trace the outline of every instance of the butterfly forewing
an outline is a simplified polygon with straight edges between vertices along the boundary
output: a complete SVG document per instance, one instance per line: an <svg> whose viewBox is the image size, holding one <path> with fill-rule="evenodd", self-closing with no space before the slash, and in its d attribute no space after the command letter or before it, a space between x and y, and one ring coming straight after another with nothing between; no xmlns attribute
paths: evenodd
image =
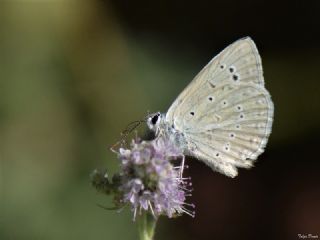
<svg viewBox="0 0 320 240"><path fill-rule="evenodd" d="M210 61L181 93L168 110L166 117L168 122L173 122L174 115L177 114L176 110L178 106L190 96L194 94L201 87L204 82L209 82L213 88L220 84L224 84L228 82L236 83L240 82L252 83L264 86L263 72L261 63L261 59L254 42L248 37L246 37L237 41L230 45Z"/></svg>
<svg viewBox="0 0 320 240"><path fill-rule="evenodd" d="M253 41L249 37L237 41L225 49L204 68L179 96L170 108L166 116L167 122L183 133L188 143L187 152L203 161L216 170L233 177L238 173L235 167L251 167L252 163L263 150L270 134L273 117L273 105L269 92L265 91L260 57Z"/></svg>

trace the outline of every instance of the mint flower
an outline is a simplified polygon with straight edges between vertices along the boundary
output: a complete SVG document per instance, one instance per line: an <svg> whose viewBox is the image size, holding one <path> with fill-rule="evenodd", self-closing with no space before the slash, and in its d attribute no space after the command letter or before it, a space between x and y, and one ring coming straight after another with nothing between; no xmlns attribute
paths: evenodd
<svg viewBox="0 0 320 240"><path fill-rule="evenodd" d="M95 170L92 175L92 184L98 191L107 195L112 195L114 199L114 207L102 207L109 210L120 209L129 205L133 213L133 221L138 217L139 229L141 239L146 240L151 240L153 236L157 218L162 215L170 218L179 216L185 213L193 217L195 214L193 204L186 203L186 198L191 195L191 185L190 178L183 177L183 172L186 167L183 162L185 158L181 149L174 144L168 137L163 136L151 141L142 141L138 139L133 139L129 149L124 148L120 148L117 153L120 164L120 168L119 173L115 174L110 181L107 172L102 172Z"/></svg>
<svg viewBox="0 0 320 240"><path fill-rule="evenodd" d="M190 178L183 178L182 175L185 165L175 166L171 162L179 158L184 159L184 156L179 148L175 147L167 138L157 138L156 140L150 141L144 141L134 140L131 145L131 149L126 149L120 148L119 153L120 164L121 168L120 175L122 179L122 183L119 190L123 193L123 203L127 203L131 205L132 210L134 214L134 220L138 211L140 214L142 210L151 212L154 217L165 215L171 218L185 213L193 217L195 213L187 209L186 206L194 207L194 205L186 203L186 197L190 195L191 190L189 188L191 185Z"/></svg>

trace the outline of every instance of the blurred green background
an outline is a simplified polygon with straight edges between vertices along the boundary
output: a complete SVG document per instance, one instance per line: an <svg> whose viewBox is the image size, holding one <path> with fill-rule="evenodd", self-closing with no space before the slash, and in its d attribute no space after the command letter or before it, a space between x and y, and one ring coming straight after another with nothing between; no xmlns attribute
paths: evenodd
<svg viewBox="0 0 320 240"><path fill-rule="evenodd" d="M0 1L0 239L137 239L136 226L128 209L121 212L109 212L97 207L97 203L107 206L111 204L111 199L97 193L90 185L90 173L94 168L107 169L112 173L117 171L118 163L115 155L109 151L109 146L118 140L119 134L129 122L145 116L148 110L165 112L173 100L211 58L226 46L239 38L250 35L255 41L262 56L266 85L272 96L275 106L275 120L272 134L266 150L252 170L240 170L239 178L231 179L213 172L201 163L188 158L189 174L192 178L194 186L193 197L188 200L196 205L196 219L185 216L178 219L161 219L156 233L156 239L299 239L298 234L311 234L320 236L320 161L318 153L320 129L320 92L319 3L315 1L189 1L92 1L26 1Z"/></svg>

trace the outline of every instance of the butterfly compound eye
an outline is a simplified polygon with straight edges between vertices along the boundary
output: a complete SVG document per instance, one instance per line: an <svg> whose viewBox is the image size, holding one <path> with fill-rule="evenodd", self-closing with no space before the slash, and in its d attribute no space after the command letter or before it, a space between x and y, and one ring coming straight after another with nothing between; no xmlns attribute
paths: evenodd
<svg viewBox="0 0 320 240"><path fill-rule="evenodd" d="M157 115L153 116L151 120L151 122L154 126L157 122L159 117L158 113Z"/></svg>

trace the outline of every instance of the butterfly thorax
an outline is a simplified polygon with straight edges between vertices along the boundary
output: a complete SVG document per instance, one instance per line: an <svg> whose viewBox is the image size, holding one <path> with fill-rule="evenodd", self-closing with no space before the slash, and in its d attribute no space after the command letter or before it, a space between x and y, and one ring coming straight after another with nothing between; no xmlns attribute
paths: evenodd
<svg viewBox="0 0 320 240"><path fill-rule="evenodd" d="M183 133L178 130L173 126L169 123L166 120L166 115L162 113L158 112L159 113L150 114L147 119L147 124L149 128L149 129L155 133L156 138L161 137L165 139L175 145L175 147L180 149L183 153L186 149L187 143Z"/></svg>

